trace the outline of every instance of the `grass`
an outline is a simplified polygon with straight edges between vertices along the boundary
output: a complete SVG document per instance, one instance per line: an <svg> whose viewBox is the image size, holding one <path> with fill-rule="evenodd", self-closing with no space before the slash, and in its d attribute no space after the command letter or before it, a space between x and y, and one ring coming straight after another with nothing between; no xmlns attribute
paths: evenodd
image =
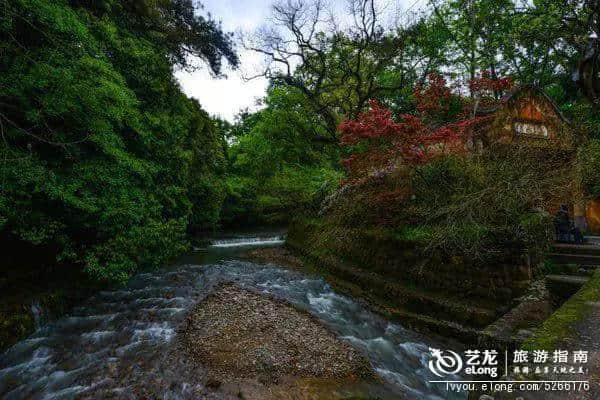
<svg viewBox="0 0 600 400"><path fill-rule="evenodd" d="M545 275L568 274L576 274L580 266L576 264L558 264L550 259L546 259L543 263L541 270L542 274Z"/></svg>
<svg viewBox="0 0 600 400"><path fill-rule="evenodd" d="M527 350L535 350L540 349L553 350L573 336L576 324L584 318L591 307L588 303L600 301L600 268L579 292L570 299L547 320L546 320L533 337L528 340L523 344L523 348Z"/></svg>

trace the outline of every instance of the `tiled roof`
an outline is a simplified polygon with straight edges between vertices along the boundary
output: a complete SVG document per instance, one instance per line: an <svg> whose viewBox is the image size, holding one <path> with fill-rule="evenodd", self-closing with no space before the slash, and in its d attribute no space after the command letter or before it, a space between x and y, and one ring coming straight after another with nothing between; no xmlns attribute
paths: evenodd
<svg viewBox="0 0 600 400"><path fill-rule="evenodd" d="M488 114L494 113L500 109L506 104L514 99L518 98L523 91L529 90L534 92L542 97L550 103L556 113L561 119L564 123L570 124L570 122L563 114L559 108L556 104L548 95L543 89L538 86L534 85L521 85L505 95L503 97L498 105L492 108L479 110L478 113L483 115Z"/></svg>

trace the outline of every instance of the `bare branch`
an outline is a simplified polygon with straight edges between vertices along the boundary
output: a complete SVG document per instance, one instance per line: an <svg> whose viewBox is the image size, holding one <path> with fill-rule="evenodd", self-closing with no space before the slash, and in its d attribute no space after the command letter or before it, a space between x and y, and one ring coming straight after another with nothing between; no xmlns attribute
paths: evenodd
<svg viewBox="0 0 600 400"><path fill-rule="evenodd" d="M265 63L260 72L251 76L262 76L274 82L297 88L306 96L316 113L322 117L331 136L335 137L339 122L343 116L356 116L376 93L387 88L378 85L377 78L397 57L402 46L402 41L392 39L380 24L381 12L375 0L347 0L347 15L338 15L334 18L334 13L324 0L283 0L273 6L272 25L268 28L264 27L258 30L244 42L244 48L263 56ZM343 28L336 21L351 21L349 26Z"/></svg>

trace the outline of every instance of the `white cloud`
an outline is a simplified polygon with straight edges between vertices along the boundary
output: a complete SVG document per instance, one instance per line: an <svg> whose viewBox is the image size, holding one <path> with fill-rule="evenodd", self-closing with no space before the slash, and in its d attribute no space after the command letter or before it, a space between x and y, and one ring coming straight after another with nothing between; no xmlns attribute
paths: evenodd
<svg viewBox="0 0 600 400"><path fill-rule="evenodd" d="M257 79L249 81L244 81L242 74L249 76L256 72L256 67L260 65L261 57L254 53L242 50L240 54L241 71L223 71L228 75L228 79L216 79L210 76L207 68L203 66L200 70L192 72L178 71L175 75L187 95L197 99L206 111L213 115L232 121L237 113L243 108L256 109L256 100L264 96L268 83L265 79ZM253 31L267 22L273 0L203 0L205 7L204 13L208 12L216 19L222 21L224 31L235 32L241 30L246 32ZM401 9L406 9L415 4L415 0L399 0L394 6L401 4ZM332 0L341 13L343 0ZM426 0L416 0L417 3L413 10L423 4Z"/></svg>
<svg viewBox="0 0 600 400"><path fill-rule="evenodd" d="M229 121L233 121L234 117L241 109L248 108L252 111L256 109L256 100L264 96L268 83L264 78L247 81L243 79L241 71L226 71L227 77L218 79L212 77L206 67L202 67L201 69L193 72L177 71L175 75L187 95L197 99L205 110L212 115L218 116ZM242 66L255 61L249 61L257 56L245 52L240 55Z"/></svg>

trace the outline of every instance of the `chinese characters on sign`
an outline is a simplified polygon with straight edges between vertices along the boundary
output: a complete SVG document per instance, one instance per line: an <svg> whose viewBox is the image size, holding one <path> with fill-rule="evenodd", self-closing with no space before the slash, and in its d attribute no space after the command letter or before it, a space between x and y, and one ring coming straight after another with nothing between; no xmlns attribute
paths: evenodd
<svg viewBox="0 0 600 400"><path fill-rule="evenodd" d="M548 138L548 130L546 126L541 124L529 122L514 122L514 130L518 136L526 136L544 138Z"/></svg>

